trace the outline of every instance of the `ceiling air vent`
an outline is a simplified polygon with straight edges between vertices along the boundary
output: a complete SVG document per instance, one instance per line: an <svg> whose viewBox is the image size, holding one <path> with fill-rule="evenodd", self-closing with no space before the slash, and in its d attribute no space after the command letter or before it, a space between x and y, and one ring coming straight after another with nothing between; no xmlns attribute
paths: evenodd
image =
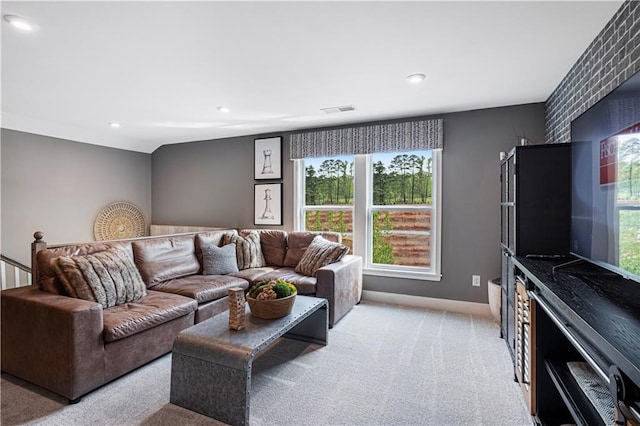
<svg viewBox="0 0 640 426"><path fill-rule="evenodd" d="M356 107L353 105L347 105L343 106L325 108L320 109L327 114L342 113L356 110Z"/></svg>

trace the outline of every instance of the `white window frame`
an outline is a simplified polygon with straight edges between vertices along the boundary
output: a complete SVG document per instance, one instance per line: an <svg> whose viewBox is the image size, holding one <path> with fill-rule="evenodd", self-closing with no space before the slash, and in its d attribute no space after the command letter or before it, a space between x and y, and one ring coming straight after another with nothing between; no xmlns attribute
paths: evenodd
<svg viewBox="0 0 640 426"><path fill-rule="evenodd" d="M362 256L364 261L363 273L366 275L413 279L429 281L441 281L441 221L442 199L442 149L432 149L432 170L433 176L431 230L431 267L427 268L391 265L372 264L371 257L372 226L371 225L372 211L385 208L381 206L372 205L371 182L372 177L371 168L371 155L354 155L354 192L353 215L353 253ZM299 231L305 229L305 187L304 159L294 160L294 229ZM349 206L312 206L316 210L346 210ZM416 210L416 206L400 206L394 209Z"/></svg>

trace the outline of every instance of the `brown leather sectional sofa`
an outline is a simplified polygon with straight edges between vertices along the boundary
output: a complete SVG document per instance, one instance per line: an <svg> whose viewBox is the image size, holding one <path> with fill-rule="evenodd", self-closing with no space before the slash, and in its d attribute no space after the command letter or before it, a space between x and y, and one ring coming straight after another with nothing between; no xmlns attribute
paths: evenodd
<svg viewBox="0 0 640 426"><path fill-rule="evenodd" d="M362 260L359 256L347 255L337 262L320 268L314 278L295 273L294 268L317 233L274 230L260 230L261 247L267 266L243 270L229 275L202 275L202 246L209 244L220 245L225 232L238 232L227 230L102 242L48 246L39 234L32 245L33 255L32 270L34 285L1 291L1 370L66 397L73 402L88 392L170 351L177 334L182 330L226 310L228 289L232 287L248 288L251 284L265 279L283 278L295 284L299 293L328 299L331 327L360 301L362 290ZM147 295L136 302L104 308L98 303L68 296L50 264L51 259L59 256L82 255L103 251L115 246L124 247L131 255L147 287ZM340 233L319 233L331 241L340 241Z"/></svg>

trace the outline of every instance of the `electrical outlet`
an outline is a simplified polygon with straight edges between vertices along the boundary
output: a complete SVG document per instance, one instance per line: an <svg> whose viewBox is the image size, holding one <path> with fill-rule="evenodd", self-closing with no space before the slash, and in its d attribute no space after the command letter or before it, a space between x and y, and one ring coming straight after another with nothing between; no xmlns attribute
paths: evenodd
<svg viewBox="0 0 640 426"><path fill-rule="evenodd" d="M480 275L472 275L472 286L478 287L479 285L480 287L480 279L481 279Z"/></svg>

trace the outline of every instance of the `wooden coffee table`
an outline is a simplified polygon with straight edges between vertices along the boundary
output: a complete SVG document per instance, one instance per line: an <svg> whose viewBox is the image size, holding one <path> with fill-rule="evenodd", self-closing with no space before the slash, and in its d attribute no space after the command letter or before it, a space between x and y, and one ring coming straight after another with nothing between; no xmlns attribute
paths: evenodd
<svg viewBox="0 0 640 426"><path fill-rule="evenodd" d="M279 319L265 320L252 317L247 304L246 310L245 329L237 331L228 329L228 311L182 331L175 340L172 355L171 385L170 402L177 405L233 425L244 425L249 423L251 379L252 362L258 354L268 348L278 337L286 337L326 345L328 334L328 303L326 299L297 295L291 314Z"/></svg>

